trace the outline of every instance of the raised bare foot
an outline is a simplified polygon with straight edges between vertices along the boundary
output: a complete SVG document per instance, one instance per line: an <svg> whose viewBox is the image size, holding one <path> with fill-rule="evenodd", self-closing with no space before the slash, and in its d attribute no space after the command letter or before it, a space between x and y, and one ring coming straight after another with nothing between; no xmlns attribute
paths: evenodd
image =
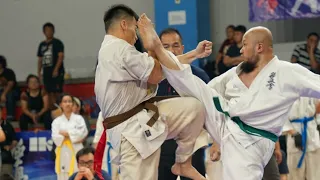
<svg viewBox="0 0 320 180"><path fill-rule="evenodd" d="M137 25L138 23L139 32L145 49L152 51L154 50L157 45L161 45L160 39L154 29L154 27L151 21L146 15L147 14L142 14L139 19Z"/></svg>
<svg viewBox="0 0 320 180"><path fill-rule="evenodd" d="M195 180L206 180L206 178L201 175L191 164L183 163L175 163L172 167L171 169L172 173L178 176L181 176L189 178Z"/></svg>

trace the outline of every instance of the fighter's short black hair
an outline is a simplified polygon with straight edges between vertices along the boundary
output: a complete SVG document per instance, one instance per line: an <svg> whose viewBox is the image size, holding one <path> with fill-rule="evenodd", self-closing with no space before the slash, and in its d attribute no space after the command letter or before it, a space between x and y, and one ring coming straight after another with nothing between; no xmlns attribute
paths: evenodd
<svg viewBox="0 0 320 180"><path fill-rule="evenodd" d="M160 32L159 38L161 39L162 36L166 34L170 34L173 33L177 34L180 38L180 39L182 43L182 37L180 33L177 29L173 28L168 28L164 29L164 30Z"/></svg>
<svg viewBox="0 0 320 180"><path fill-rule="evenodd" d="M307 38L310 38L312 36L316 36L319 41L319 34L315 32L312 32L308 34Z"/></svg>
<svg viewBox="0 0 320 180"><path fill-rule="evenodd" d="M123 4L116 4L118 5L114 5L107 10L104 15L104 19L105 31L108 32L108 31L110 28L110 27L114 21L121 19L119 18L134 17L137 21L139 18L139 17L136 13L135 11L134 11L129 7Z"/></svg>
<svg viewBox="0 0 320 180"><path fill-rule="evenodd" d="M247 28L246 27L242 25L239 25L235 27L234 31L241 32L244 34L247 30Z"/></svg>
<svg viewBox="0 0 320 180"><path fill-rule="evenodd" d="M49 22L48 22L44 24L43 27L43 32L44 32L46 27L52 28L53 32L55 31L55 28L53 24Z"/></svg>

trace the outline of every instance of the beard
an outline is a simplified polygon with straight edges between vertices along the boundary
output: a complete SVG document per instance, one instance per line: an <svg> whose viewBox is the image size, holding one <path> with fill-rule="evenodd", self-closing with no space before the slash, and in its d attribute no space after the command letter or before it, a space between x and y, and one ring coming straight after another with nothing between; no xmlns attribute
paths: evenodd
<svg viewBox="0 0 320 180"><path fill-rule="evenodd" d="M246 73L250 73L251 72L255 69L256 65L256 63L251 63L247 61L245 62L243 62L240 67L242 71L242 72Z"/></svg>
<svg viewBox="0 0 320 180"><path fill-rule="evenodd" d="M253 62L246 61L242 63L240 67L241 71L245 73L249 73L251 72L256 68L257 60L256 60Z"/></svg>

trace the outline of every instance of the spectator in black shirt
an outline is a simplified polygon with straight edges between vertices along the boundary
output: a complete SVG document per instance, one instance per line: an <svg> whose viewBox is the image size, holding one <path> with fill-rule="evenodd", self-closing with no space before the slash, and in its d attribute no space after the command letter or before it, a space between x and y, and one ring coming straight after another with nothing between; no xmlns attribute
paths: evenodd
<svg viewBox="0 0 320 180"><path fill-rule="evenodd" d="M38 76L43 78L43 83L45 88L49 95L50 104L50 108L54 110L54 104L56 100L60 95L63 91L64 77L64 66L63 62L64 56L64 46L62 42L58 39L54 38L54 34L55 30L54 25L50 23L46 23L43 27L43 32L46 38L46 40L40 43L37 54L38 58ZM43 76L41 76L41 69L43 72Z"/></svg>
<svg viewBox="0 0 320 180"><path fill-rule="evenodd" d="M28 129L28 125L31 124L38 124L38 122L43 122L46 130L51 130L51 126L52 120L50 112L48 108L49 104L48 99L49 99L47 94L44 89L43 90L40 86L40 79L36 76L31 74L27 78L26 83L27 81L27 88L25 92L21 93L21 101L22 111L23 113L20 118L20 125L21 131L27 131Z"/></svg>
<svg viewBox="0 0 320 180"><path fill-rule="evenodd" d="M227 71L233 67L244 61L244 57L242 56L241 55L240 51L242 47L242 38L246 31L246 27L241 25L240 25L236 27L234 31L234 40L235 44L231 45L227 51L225 57L223 58L223 62L226 67L227 67L225 71L224 72L220 72L221 74Z"/></svg>
<svg viewBox="0 0 320 180"><path fill-rule="evenodd" d="M5 141L0 143L1 153L2 165L1 170L1 174L8 174L12 175L13 173L13 165L15 161L12 155L11 151L17 144L16 134L12 125L7 121L2 119L1 109L0 112L0 123L1 127L3 130L6 138Z"/></svg>
<svg viewBox="0 0 320 180"><path fill-rule="evenodd" d="M6 120L11 121L15 119L15 106L19 96L19 91L17 87L16 76L13 70L8 68L7 67L7 62L5 57L4 56L0 56L0 84L1 88L0 92L1 96L1 103L5 103L5 104L7 111L7 116Z"/></svg>

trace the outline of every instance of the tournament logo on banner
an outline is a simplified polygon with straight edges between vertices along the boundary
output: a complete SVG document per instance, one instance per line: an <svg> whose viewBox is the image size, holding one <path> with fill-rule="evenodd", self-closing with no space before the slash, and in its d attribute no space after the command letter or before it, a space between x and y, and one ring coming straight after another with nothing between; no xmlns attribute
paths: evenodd
<svg viewBox="0 0 320 180"><path fill-rule="evenodd" d="M259 22L271 20L280 20L298 18L309 18L320 17L320 0L249 0L249 21L254 22Z"/></svg>
<svg viewBox="0 0 320 180"><path fill-rule="evenodd" d="M14 167L15 169L15 179L20 180L44 180L42 179L51 180L56 180L56 175L54 169L54 161L52 151L53 142L51 138L51 131L40 131L36 133L34 132L21 132L16 134L19 141L17 147L13 150L13 154L15 161Z"/></svg>
<svg viewBox="0 0 320 180"><path fill-rule="evenodd" d="M51 136L51 131L43 131L33 132L30 131L26 132L22 132L16 133L18 141L17 147L12 150L13 156L15 160L14 168L15 170L14 175L16 180L56 180L57 178L55 171L55 165L53 143ZM85 142L86 145L91 146L95 130L91 130Z"/></svg>

